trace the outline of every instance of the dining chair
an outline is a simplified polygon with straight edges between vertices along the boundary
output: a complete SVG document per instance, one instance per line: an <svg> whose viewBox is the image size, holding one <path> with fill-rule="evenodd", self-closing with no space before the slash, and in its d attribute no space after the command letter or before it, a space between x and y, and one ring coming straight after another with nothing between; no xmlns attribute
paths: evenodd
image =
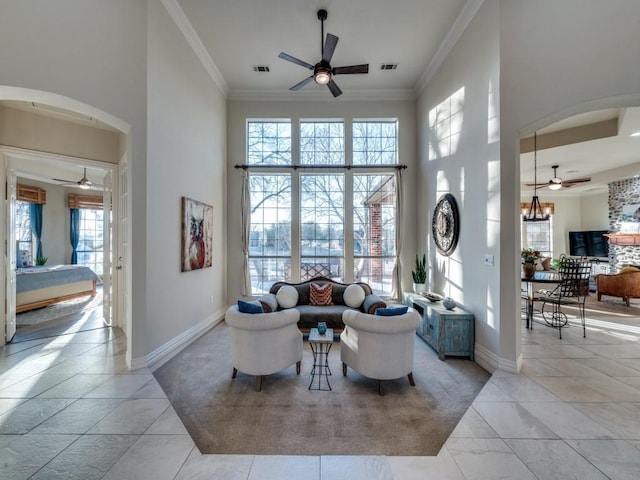
<svg viewBox="0 0 640 480"><path fill-rule="evenodd" d="M585 257L580 258L561 256L559 269L560 283L549 293L539 298L541 304L542 316L546 324L550 327L559 329L559 338L562 338L562 328L568 325L568 315L562 310L562 306L577 308L583 329L583 337L586 337L585 308L586 297L589 293L589 277L591 273L592 260Z"/></svg>

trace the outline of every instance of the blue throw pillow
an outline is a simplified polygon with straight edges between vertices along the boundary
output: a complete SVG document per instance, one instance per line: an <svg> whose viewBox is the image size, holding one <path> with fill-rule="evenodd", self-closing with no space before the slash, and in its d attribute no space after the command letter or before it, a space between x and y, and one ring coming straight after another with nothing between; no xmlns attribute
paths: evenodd
<svg viewBox="0 0 640 480"><path fill-rule="evenodd" d="M241 313L255 314L264 313L263 307L255 303L238 300L237 304L238 308Z"/></svg>
<svg viewBox="0 0 640 480"><path fill-rule="evenodd" d="M408 306L400 306L398 307L379 308L375 310L375 315L382 316L393 316L406 314L408 310Z"/></svg>

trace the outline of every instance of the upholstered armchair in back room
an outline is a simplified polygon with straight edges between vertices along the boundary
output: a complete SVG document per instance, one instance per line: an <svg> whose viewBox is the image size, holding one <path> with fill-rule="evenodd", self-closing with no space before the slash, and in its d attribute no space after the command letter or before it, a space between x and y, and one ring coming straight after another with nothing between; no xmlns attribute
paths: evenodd
<svg viewBox="0 0 640 480"><path fill-rule="evenodd" d="M296 374L300 373L303 348L303 337L297 326L299 318L299 311L291 309L270 313L241 313L236 304L227 310L225 318L226 323L231 327L231 348L233 368L232 378L236 378L237 371L250 375L256 375L256 390L261 391L264 376L279 372L296 363Z"/></svg>
<svg viewBox="0 0 640 480"><path fill-rule="evenodd" d="M633 267L624 267L619 274L601 274L596 277L597 289L597 300L601 301L602 295L621 297L629 308L631 298L640 298L640 269Z"/></svg>
<svg viewBox="0 0 640 480"><path fill-rule="evenodd" d="M405 314L390 317L368 314L349 309L343 313L343 321L346 327L340 336L341 359L343 366L343 375L347 375L348 366L366 377L378 380L378 390L380 395L384 395L383 381L408 376L410 385L415 386L413 375L414 350L416 331L420 324L420 315L410 307Z"/></svg>

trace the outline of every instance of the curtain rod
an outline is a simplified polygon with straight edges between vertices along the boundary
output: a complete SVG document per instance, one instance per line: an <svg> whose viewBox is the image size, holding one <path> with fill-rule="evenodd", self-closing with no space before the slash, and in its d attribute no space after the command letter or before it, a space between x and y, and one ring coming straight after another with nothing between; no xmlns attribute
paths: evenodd
<svg viewBox="0 0 640 480"><path fill-rule="evenodd" d="M295 170L302 169L300 170L313 169L329 169L336 170L340 169L347 170L355 169L360 170L365 170L369 169L374 170L378 170L382 169L387 170L391 169L400 170L406 169L408 165L400 164L368 165L325 165L327 164L319 165L268 165L236 164L233 168L246 170L253 169L290 169Z"/></svg>

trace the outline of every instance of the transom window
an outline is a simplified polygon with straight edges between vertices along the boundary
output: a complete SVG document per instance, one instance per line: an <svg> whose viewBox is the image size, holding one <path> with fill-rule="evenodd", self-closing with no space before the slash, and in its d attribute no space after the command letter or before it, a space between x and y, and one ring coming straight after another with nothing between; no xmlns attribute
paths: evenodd
<svg viewBox="0 0 640 480"><path fill-rule="evenodd" d="M342 282L361 281L369 283L377 294L390 295L392 287L392 275L395 265L396 197L397 121L384 119L346 122L342 120L303 120L296 126L298 135L292 135L292 123L286 121L249 120L247 126L247 152L250 223L248 245L252 294L265 293L276 280L298 282L322 275ZM345 128L351 128L352 149L345 149ZM381 166L374 174L365 173L366 166Z"/></svg>
<svg viewBox="0 0 640 480"><path fill-rule="evenodd" d="M353 165L370 165L385 164L389 165L397 163L397 143L398 139L397 130L397 122L393 121L357 121L353 123Z"/></svg>
<svg viewBox="0 0 640 480"><path fill-rule="evenodd" d="M344 165L344 123L336 121L332 122L320 121L304 121L300 123L300 163L304 165Z"/></svg>
<svg viewBox="0 0 640 480"><path fill-rule="evenodd" d="M248 123L247 138L247 163L255 165L286 165L291 164L291 125L289 121L256 121Z"/></svg>

